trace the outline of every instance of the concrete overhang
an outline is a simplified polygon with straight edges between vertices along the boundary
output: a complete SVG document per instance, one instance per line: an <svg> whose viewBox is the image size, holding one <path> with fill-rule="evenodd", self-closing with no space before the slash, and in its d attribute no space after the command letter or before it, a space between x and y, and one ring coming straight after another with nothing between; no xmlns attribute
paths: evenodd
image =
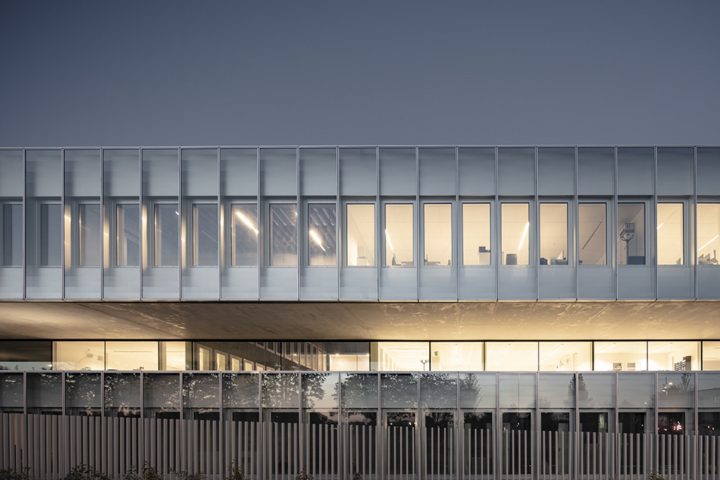
<svg viewBox="0 0 720 480"><path fill-rule="evenodd" d="M295 302L291 303L217 302L0 302L0 339L180 339L213 340L561 340L600 339L720 339L720 302L517 302L455 303L347 303Z"/></svg>

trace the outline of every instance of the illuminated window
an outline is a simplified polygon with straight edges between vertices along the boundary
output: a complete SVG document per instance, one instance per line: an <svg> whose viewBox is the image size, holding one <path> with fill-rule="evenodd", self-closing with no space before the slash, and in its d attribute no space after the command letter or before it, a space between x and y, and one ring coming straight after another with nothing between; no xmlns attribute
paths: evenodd
<svg viewBox="0 0 720 480"><path fill-rule="evenodd" d="M568 265L568 208L566 203L540 203L540 265Z"/></svg>
<svg viewBox="0 0 720 480"><path fill-rule="evenodd" d="M529 204L525 203L502 203L501 218L502 251L501 254L503 265L529 265L529 240L530 233L529 210Z"/></svg>
<svg viewBox="0 0 720 480"><path fill-rule="evenodd" d="M659 265L684 265L684 205L681 203L659 203L657 206L657 256Z"/></svg>
<svg viewBox="0 0 720 480"><path fill-rule="evenodd" d="M197 348L197 369L199 370L206 371L211 369L211 362L210 349L205 347L199 346Z"/></svg>
<svg viewBox="0 0 720 480"><path fill-rule="evenodd" d="M192 235L191 239L192 263L193 266L217 266L218 262L218 211L217 204L207 203L197 203L192 205L192 223L191 227Z"/></svg>
<svg viewBox="0 0 720 480"><path fill-rule="evenodd" d="M425 204L423 208L424 216L423 228L424 232L424 264L436 266L450 266L452 262L452 208L451 204Z"/></svg>
<svg viewBox="0 0 720 480"><path fill-rule="evenodd" d="M109 370L158 370L159 357L158 353L158 342L152 341L111 341L106 343L106 368Z"/></svg>
<svg viewBox="0 0 720 480"><path fill-rule="evenodd" d="M23 229L22 204L18 203L2 203L0 206L0 266L22 266L22 253L23 249L22 242Z"/></svg>
<svg viewBox="0 0 720 480"><path fill-rule="evenodd" d="M154 209L154 224L155 228L154 233L154 263L156 267L174 266L178 266L178 257L179 213L177 203L157 203Z"/></svg>
<svg viewBox="0 0 720 480"><path fill-rule="evenodd" d="M698 264L709 265L719 265L720 241L720 203L701 203L697 205L697 260Z"/></svg>
<svg viewBox="0 0 720 480"><path fill-rule="evenodd" d="M372 369L378 371L420 371L429 370L429 342L373 342L371 345L371 358L370 360Z"/></svg>
<svg viewBox="0 0 720 480"><path fill-rule="evenodd" d="M490 204L484 203L463 203L462 208L463 250L463 265L491 265L491 221Z"/></svg>
<svg viewBox="0 0 720 480"><path fill-rule="evenodd" d="M702 365L703 370L720 370L720 341L704 341L702 345L703 358Z"/></svg>
<svg viewBox="0 0 720 480"><path fill-rule="evenodd" d="M384 233L385 241L385 266L408 267L414 266L413 223L413 205L409 204L385 204L385 229Z"/></svg>
<svg viewBox="0 0 720 480"><path fill-rule="evenodd" d="M581 203L579 206L579 264L584 265L607 265L606 229L606 205L603 203Z"/></svg>
<svg viewBox="0 0 720 480"><path fill-rule="evenodd" d="M239 358L234 356L231 356L230 361L230 370L233 371L241 371L242 369L242 359Z"/></svg>
<svg viewBox="0 0 720 480"><path fill-rule="evenodd" d="M105 369L105 343L101 341L76 342L74 341L60 341L53 343L53 368L56 370L101 370Z"/></svg>
<svg viewBox="0 0 720 480"><path fill-rule="evenodd" d="M520 342L485 342L486 354L486 371L538 371L538 342Z"/></svg>
<svg viewBox="0 0 720 480"><path fill-rule="evenodd" d="M270 215L270 266L293 267L297 265L297 208L295 204L271 204L269 209Z"/></svg>
<svg viewBox="0 0 720 480"><path fill-rule="evenodd" d="M539 342L540 368L541 371L592 371L592 342Z"/></svg>
<svg viewBox="0 0 720 480"><path fill-rule="evenodd" d="M645 246L645 205L642 203L620 203L618 209L617 244L618 260L618 264L623 265L646 265Z"/></svg>
<svg viewBox="0 0 720 480"><path fill-rule="evenodd" d="M375 206L372 204L346 204L346 231L347 241L346 256L347 254L346 262L348 266L375 266Z"/></svg>
<svg viewBox="0 0 720 480"><path fill-rule="evenodd" d="M480 371L484 369L484 346L483 342L432 342L430 347L431 353L431 370L436 371Z"/></svg>
<svg viewBox="0 0 720 480"><path fill-rule="evenodd" d="M222 371L226 370L227 368L227 357L226 353L216 352L215 357L215 370Z"/></svg>
<svg viewBox="0 0 720 480"><path fill-rule="evenodd" d="M647 349L646 342L641 341L629 342L594 342L594 370L599 371L642 371L647 370Z"/></svg>
<svg viewBox="0 0 720 480"><path fill-rule="evenodd" d="M253 267L257 265L257 245L259 232L257 218L257 208L256 204L233 204L231 211L231 265L235 267L238 266L251 266Z"/></svg>
<svg viewBox="0 0 720 480"><path fill-rule="evenodd" d="M187 367L187 343L180 341L165 341L160 343L160 369L168 371L184 371Z"/></svg>
<svg viewBox="0 0 720 480"><path fill-rule="evenodd" d="M700 362L700 342L694 341L664 341L660 342L648 342L648 370L682 371L699 370Z"/></svg>
<svg viewBox="0 0 720 480"><path fill-rule="evenodd" d="M334 204L324 204L318 203L308 205L308 237L307 241L308 249L308 262L310 266L332 266L336 265L336 208Z"/></svg>
<svg viewBox="0 0 720 480"><path fill-rule="evenodd" d="M255 370L255 364L251 361L247 360L243 360L243 370L246 371L251 371Z"/></svg>
<svg viewBox="0 0 720 480"><path fill-rule="evenodd" d="M127 267L132 266L136 267L140 265L140 212L138 204L117 204L115 211L116 216L115 221L116 234L115 255L115 262L116 266Z"/></svg>

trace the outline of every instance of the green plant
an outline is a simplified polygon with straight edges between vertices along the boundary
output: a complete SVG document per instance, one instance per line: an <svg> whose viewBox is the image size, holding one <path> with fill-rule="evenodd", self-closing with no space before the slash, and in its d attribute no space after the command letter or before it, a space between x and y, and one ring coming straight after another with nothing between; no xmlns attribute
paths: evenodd
<svg viewBox="0 0 720 480"><path fill-rule="evenodd" d="M7 469L0 470L0 480L29 480L30 478L29 472L29 468L25 468L19 471Z"/></svg>
<svg viewBox="0 0 720 480"><path fill-rule="evenodd" d="M242 470L243 470L242 466L237 464L233 463L230 468L230 473L226 476L224 480L245 480L245 478Z"/></svg>
<svg viewBox="0 0 720 480"><path fill-rule="evenodd" d="M162 478L155 468L151 466L146 462L143 466L141 472L134 468L124 475L124 480L162 480Z"/></svg>
<svg viewBox="0 0 720 480"><path fill-rule="evenodd" d="M71 469L69 473L65 476L63 480L110 480L108 476L101 472L96 470L92 467L88 465L77 465Z"/></svg>

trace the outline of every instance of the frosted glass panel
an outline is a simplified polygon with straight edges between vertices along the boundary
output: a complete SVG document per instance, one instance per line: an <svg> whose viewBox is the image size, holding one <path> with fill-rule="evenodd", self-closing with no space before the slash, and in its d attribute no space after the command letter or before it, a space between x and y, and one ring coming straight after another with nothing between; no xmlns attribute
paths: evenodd
<svg viewBox="0 0 720 480"><path fill-rule="evenodd" d="M192 205L191 230L191 245L190 245L192 264L193 267L202 266L217 266L218 262L218 208L216 203L198 203Z"/></svg>
<svg viewBox="0 0 720 480"><path fill-rule="evenodd" d="M455 148L419 148L419 155L420 177L420 195L455 195L456 191L456 177L457 173L455 153Z"/></svg>
<svg viewBox="0 0 720 480"><path fill-rule="evenodd" d="M301 189L302 195L320 195L335 196L337 192L337 175L336 152L336 148L302 148L300 153Z"/></svg>
<svg viewBox="0 0 720 480"><path fill-rule="evenodd" d="M336 265L336 251L337 247L336 236L336 209L334 204L324 204L319 203L308 205L308 236L307 240L308 250L308 264L311 266L332 266Z"/></svg>
<svg viewBox="0 0 720 480"><path fill-rule="evenodd" d="M720 261L720 222L720 203L701 203L697 205L697 260L698 264L709 265L718 265Z"/></svg>
<svg viewBox="0 0 720 480"><path fill-rule="evenodd" d="M270 220L270 255L269 262L270 266L292 267L297 265L297 208L295 204L272 204L269 206Z"/></svg>
<svg viewBox="0 0 720 480"><path fill-rule="evenodd" d="M380 148L380 183L381 195L410 195L415 196L417 192L417 172L416 153L415 148Z"/></svg>
<svg viewBox="0 0 720 480"><path fill-rule="evenodd" d="M358 195L373 196L377 194L377 187L378 183L377 172L377 153L375 148L341 148L339 153L340 167L340 175L341 191L342 195Z"/></svg>
<svg viewBox="0 0 720 480"><path fill-rule="evenodd" d="M178 217L179 216L177 203L159 203L154 206L154 265L157 267L169 267L178 265L178 238L179 234Z"/></svg>
<svg viewBox="0 0 720 480"><path fill-rule="evenodd" d="M232 267L243 266L257 266L257 245L259 233L257 215L257 204L232 204L231 215L230 263Z"/></svg>
<svg viewBox="0 0 720 480"><path fill-rule="evenodd" d="M23 247L22 243L23 233L22 204L20 203L0 202L0 267L21 267L23 263L22 258Z"/></svg>
<svg viewBox="0 0 720 480"><path fill-rule="evenodd" d="M14 197L18 198L22 197L24 190L23 152L20 150L0 150L0 197Z"/></svg>
<svg viewBox="0 0 720 480"><path fill-rule="evenodd" d="M273 196L293 196L297 195L296 157L296 149L260 149L260 155L261 177L261 187L262 195Z"/></svg>

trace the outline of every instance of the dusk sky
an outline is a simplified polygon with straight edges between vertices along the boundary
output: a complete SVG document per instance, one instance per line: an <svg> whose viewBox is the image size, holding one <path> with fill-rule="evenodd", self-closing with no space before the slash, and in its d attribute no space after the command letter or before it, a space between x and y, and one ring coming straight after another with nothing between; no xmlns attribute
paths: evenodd
<svg viewBox="0 0 720 480"><path fill-rule="evenodd" d="M3 0L0 4L0 142L1 146L344 144L720 144L720 1L450 1L221 1L51 1Z"/></svg>

